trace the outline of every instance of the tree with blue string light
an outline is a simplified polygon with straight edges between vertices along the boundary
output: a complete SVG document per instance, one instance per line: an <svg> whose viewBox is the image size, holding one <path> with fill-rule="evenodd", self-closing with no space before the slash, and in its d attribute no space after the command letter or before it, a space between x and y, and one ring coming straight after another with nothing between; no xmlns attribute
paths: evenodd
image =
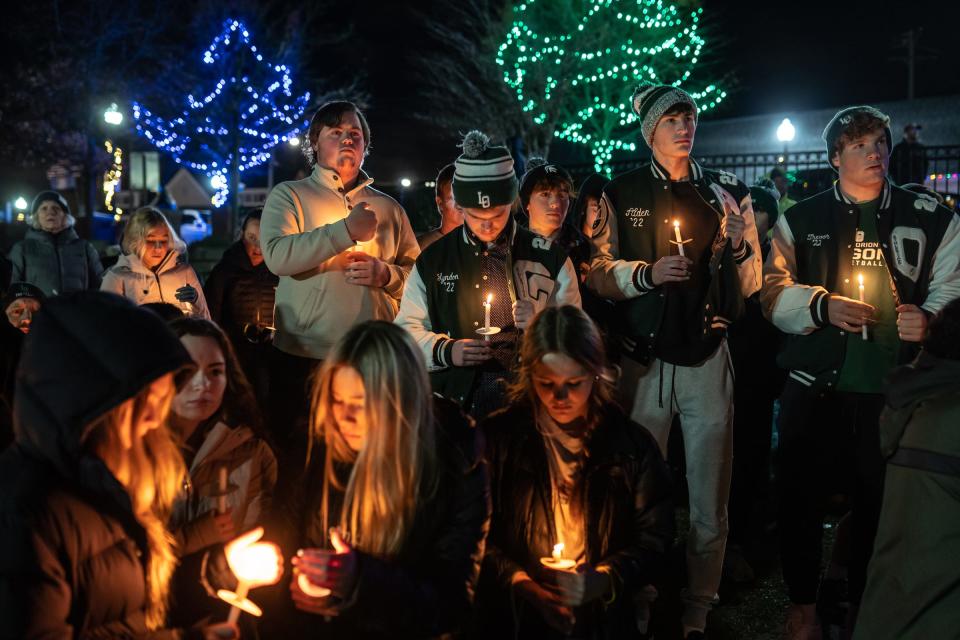
<svg viewBox="0 0 960 640"><path fill-rule="evenodd" d="M186 108L176 116L165 118L153 112L144 104L134 101L132 107L136 130L160 150L170 154L177 163L207 176L215 192L211 203L217 207L223 206L231 193L235 204L241 172L270 161L274 147L300 135L309 126L305 114L310 102L310 92L295 95L288 65L270 63L252 42L249 30L240 20L229 19L224 22L222 31L203 52L200 77L205 84L185 96Z"/></svg>

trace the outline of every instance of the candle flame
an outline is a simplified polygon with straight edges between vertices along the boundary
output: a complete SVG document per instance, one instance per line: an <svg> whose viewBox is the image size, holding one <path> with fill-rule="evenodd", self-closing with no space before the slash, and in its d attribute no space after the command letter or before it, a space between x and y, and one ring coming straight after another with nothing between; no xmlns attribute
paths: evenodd
<svg viewBox="0 0 960 640"><path fill-rule="evenodd" d="M562 542L554 545L552 553L552 557L554 560L558 560L562 559L563 551L565 546Z"/></svg>
<svg viewBox="0 0 960 640"><path fill-rule="evenodd" d="M673 222L673 225L675 228L679 228L680 224L679 220L675 219Z"/></svg>
<svg viewBox="0 0 960 640"><path fill-rule="evenodd" d="M491 304L493 298L493 294L491 293L490 295L489 293L486 299L486 304Z"/></svg>
<svg viewBox="0 0 960 640"><path fill-rule="evenodd" d="M861 286L861 288L864 284L864 278L862 274L858 274L857 279L858 277L859 286Z"/></svg>
<svg viewBox="0 0 960 640"><path fill-rule="evenodd" d="M275 548L271 545L254 545L248 548L238 549L228 556L228 564L239 580L250 583L272 584L278 580L282 571L282 565Z"/></svg>

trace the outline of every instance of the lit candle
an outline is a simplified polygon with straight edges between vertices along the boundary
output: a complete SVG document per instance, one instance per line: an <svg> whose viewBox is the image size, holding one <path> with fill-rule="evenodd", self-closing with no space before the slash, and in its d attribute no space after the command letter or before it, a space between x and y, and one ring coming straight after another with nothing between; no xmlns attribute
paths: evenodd
<svg viewBox="0 0 960 640"><path fill-rule="evenodd" d="M226 545L225 552L228 564L238 580L236 592L222 589L217 592L218 597L231 605L228 622L234 624L238 621L241 610L258 617L262 615L262 609L247 597L251 588L278 583L284 569L279 549L275 544L257 541L265 533L261 526Z"/></svg>
<svg viewBox="0 0 960 640"><path fill-rule="evenodd" d="M228 470L226 466L221 466L218 471L218 483L217 506L217 510L219 514L224 514L227 510L227 505L228 475Z"/></svg>
<svg viewBox="0 0 960 640"><path fill-rule="evenodd" d="M555 570L567 571L572 569L576 566L576 562L572 559L564 559L562 556L565 545L561 542L554 545L551 557L544 557L540 559L541 564L546 567Z"/></svg>
<svg viewBox="0 0 960 640"><path fill-rule="evenodd" d="M691 241L690 239L684 240L681 235L680 230L680 222L676 218L673 222L675 239L670 243L676 244L678 248L679 255L685 258L685 253L683 245Z"/></svg>
<svg viewBox="0 0 960 640"><path fill-rule="evenodd" d="M486 300L483 304L484 308L484 331L489 333L490 327L491 305L493 294L488 294Z"/></svg>
<svg viewBox="0 0 960 640"><path fill-rule="evenodd" d="M857 278L858 278L859 301L862 303L865 302L865 297L864 278L862 274L858 274ZM868 338L868 328L866 322L862 326L861 330L862 332L862 339L866 341Z"/></svg>

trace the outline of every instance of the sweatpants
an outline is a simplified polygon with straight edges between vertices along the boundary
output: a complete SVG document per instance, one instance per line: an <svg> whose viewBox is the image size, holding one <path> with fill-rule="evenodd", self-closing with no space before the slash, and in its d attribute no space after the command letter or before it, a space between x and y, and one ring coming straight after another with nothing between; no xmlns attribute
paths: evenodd
<svg viewBox="0 0 960 640"><path fill-rule="evenodd" d="M712 356L697 366L677 366L655 359L647 368L625 356L622 363L621 394L633 420L648 429L655 438L665 459L671 425L675 416L679 415L686 458L686 475L689 493L690 528L687 539L687 587L683 594L684 608L682 623L686 628L704 630L707 615L715 600L720 580L728 530L727 506L729 495L732 467L733 379L727 343L723 341Z"/></svg>
<svg viewBox="0 0 960 640"><path fill-rule="evenodd" d="M813 391L791 378L784 388L779 419L778 522L783 575L791 602L798 604L816 603L822 555L822 539L826 500L838 488L851 496L851 528L848 576L848 592L851 603L858 604L865 586L866 570L872 551L882 500L885 462L880 451L879 436L879 417L885 400L881 394L841 393L830 391Z"/></svg>

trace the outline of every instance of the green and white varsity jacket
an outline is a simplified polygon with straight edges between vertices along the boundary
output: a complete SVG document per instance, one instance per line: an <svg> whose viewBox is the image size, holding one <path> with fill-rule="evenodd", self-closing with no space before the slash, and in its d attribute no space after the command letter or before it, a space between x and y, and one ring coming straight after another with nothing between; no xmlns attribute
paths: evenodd
<svg viewBox="0 0 960 640"><path fill-rule="evenodd" d="M476 367L455 367L452 361L452 347L457 339L477 339L476 331L484 316L482 293L481 255L486 248L462 227L444 236L426 248L418 258L404 289L395 323L407 329L422 350L435 391L461 404L469 398L477 371ZM547 307L568 304L581 306L577 275L570 260L558 245L531 232L512 221L507 232L511 234L507 266L512 301L531 300L537 312Z"/></svg>
<svg viewBox="0 0 960 640"><path fill-rule="evenodd" d="M772 323L790 336L778 359L781 367L789 370L791 379L814 389L830 388L836 384L846 351L847 333L829 323L828 303L831 292L852 298L850 282L859 209L834 183L834 187L799 203L781 215L775 227L771 250L764 266L764 282L761 298L765 314ZM895 304L914 304L932 315L960 294L960 217L929 196L905 190L886 181L875 221ZM916 345L902 343L899 362L907 361L915 355Z"/></svg>

